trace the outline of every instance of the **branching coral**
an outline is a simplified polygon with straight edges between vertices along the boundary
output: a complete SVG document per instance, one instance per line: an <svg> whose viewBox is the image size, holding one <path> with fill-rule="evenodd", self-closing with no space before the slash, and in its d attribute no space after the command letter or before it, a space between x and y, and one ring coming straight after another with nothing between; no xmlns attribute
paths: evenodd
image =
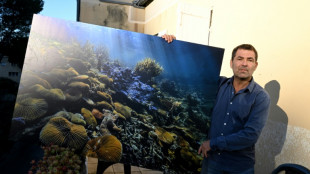
<svg viewBox="0 0 310 174"><path fill-rule="evenodd" d="M145 59L141 61L136 64L134 72L138 75L141 76L141 81L146 82L150 81L152 78L157 76L161 74L163 70L163 67L159 65L156 61L150 58L145 58Z"/></svg>

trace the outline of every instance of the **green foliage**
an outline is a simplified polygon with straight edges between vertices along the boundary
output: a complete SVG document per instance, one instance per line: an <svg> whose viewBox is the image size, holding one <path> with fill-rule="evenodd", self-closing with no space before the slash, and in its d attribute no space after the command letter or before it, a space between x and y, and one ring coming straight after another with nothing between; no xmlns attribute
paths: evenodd
<svg viewBox="0 0 310 174"><path fill-rule="evenodd" d="M13 63L17 63L20 67L22 66L26 50L29 33L33 15L39 13L43 8L43 4L44 4L43 0L1 0L0 3L0 52L10 57L9 61Z"/></svg>
<svg viewBox="0 0 310 174"><path fill-rule="evenodd" d="M145 59L137 63L134 70L137 75L141 76L141 81L145 82L149 82L153 79L152 78L157 76L161 74L163 70L163 67L159 65L156 61L150 58L145 58Z"/></svg>
<svg viewBox="0 0 310 174"><path fill-rule="evenodd" d="M75 154L74 149L60 147L57 145L53 145L49 146L44 146L42 147L44 151L44 158L36 163L33 159L31 162L32 166L27 174L31 174L35 172L37 174L42 174L46 173L47 174L49 173L54 174L67 173L76 174L80 173L81 169L81 166L82 162L77 154Z"/></svg>
<svg viewBox="0 0 310 174"><path fill-rule="evenodd" d="M16 38L27 37L29 33L33 15L35 13L39 13L43 8L43 4L44 4L43 0L26 0L28 1L22 0L1 0L0 5L0 40L5 39Z"/></svg>

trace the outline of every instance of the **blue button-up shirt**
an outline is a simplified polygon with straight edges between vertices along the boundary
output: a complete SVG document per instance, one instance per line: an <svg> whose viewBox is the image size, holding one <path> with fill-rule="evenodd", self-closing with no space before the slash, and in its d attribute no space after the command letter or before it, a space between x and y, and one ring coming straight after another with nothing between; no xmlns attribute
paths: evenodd
<svg viewBox="0 0 310 174"><path fill-rule="evenodd" d="M266 122L268 116L270 101L268 93L252 79L248 86L235 94L233 84L233 78L221 77L217 98L213 109L209 134L211 150L208 154L209 161L220 168L229 171L241 171L254 166L255 160L255 144Z"/></svg>

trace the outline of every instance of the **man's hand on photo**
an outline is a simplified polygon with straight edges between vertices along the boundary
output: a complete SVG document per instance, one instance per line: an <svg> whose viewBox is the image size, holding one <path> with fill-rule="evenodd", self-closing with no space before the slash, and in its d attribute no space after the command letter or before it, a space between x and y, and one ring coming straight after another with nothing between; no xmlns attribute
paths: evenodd
<svg viewBox="0 0 310 174"><path fill-rule="evenodd" d="M169 35L165 34L161 36L161 37L167 41L169 43L170 43L177 38L173 35Z"/></svg>

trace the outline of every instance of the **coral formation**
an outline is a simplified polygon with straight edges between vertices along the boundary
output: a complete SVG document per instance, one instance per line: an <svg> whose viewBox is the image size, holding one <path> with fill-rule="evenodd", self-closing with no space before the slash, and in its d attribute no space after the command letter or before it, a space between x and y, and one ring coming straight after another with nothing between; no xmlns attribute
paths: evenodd
<svg viewBox="0 0 310 174"><path fill-rule="evenodd" d="M48 106L47 102L44 99L32 98L27 95L22 95L17 97L13 116L14 118L18 117L22 117L26 120L32 121L33 120L40 118L47 112Z"/></svg>
<svg viewBox="0 0 310 174"><path fill-rule="evenodd" d="M119 113L115 110L113 110L113 114L117 115L118 117L124 120L126 120L126 117L123 115Z"/></svg>
<svg viewBox="0 0 310 174"><path fill-rule="evenodd" d="M99 77L99 81L100 81L109 86L113 83L113 79L109 77L106 75L100 74Z"/></svg>
<svg viewBox="0 0 310 174"><path fill-rule="evenodd" d="M33 86L29 89L31 90L36 94L37 94L42 97L48 100L51 99L49 100L58 101L64 101L66 99L65 95L62 90L58 88L48 89L44 88L42 85L38 84L37 84Z"/></svg>
<svg viewBox="0 0 310 174"><path fill-rule="evenodd" d="M99 111L99 110L94 108L91 113L96 117L94 118L101 119L99 120L103 119L103 113Z"/></svg>
<svg viewBox="0 0 310 174"><path fill-rule="evenodd" d="M110 131L115 131L120 132L121 130L115 123L115 121L119 118L119 114L114 114L116 113L109 111L111 110L103 110L103 115L104 117L100 125L100 128L99 128L102 135L111 134Z"/></svg>
<svg viewBox="0 0 310 174"><path fill-rule="evenodd" d="M185 171L189 168L194 169L198 169L194 172L198 173L201 171L199 171L201 166L202 157L195 152L192 151L188 148L181 148L180 153L181 158L180 160L180 164L184 171L185 169Z"/></svg>
<svg viewBox="0 0 310 174"><path fill-rule="evenodd" d="M164 129L160 127L156 127L155 132L157 136L160 141L160 142L158 143L163 142L167 144L172 144L174 140L175 141L177 137L177 135L175 133L169 132Z"/></svg>
<svg viewBox="0 0 310 174"><path fill-rule="evenodd" d="M86 123L83 116L81 114L77 113L74 113L76 114L70 112L64 111L60 111L58 112L53 116L56 117L63 117L75 124L82 125L82 126L86 126Z"/></svg>
<svg viewBox="0 0 310 174"><path fill-rule="evenodd" d="M77 125L72 123L63 117L55 117L50 119L48 123L43 127L40 133L40 141L47 145L54 144L64 147L68 147L76 149L82 149L85 145L85 144L88 140L88 135L87 137L86 129L81 125Z"/></svg>
<svg viewBox="0 0 310 174"><path fill-rule="evenodd" d="M78 89L82 91L86 91L90 89L90 85L87 84L83 82L71 82L68 86L72 88L74 88Z"/></svg>
<svg viewBox="0 0 310 174"><path fill-rule="evenodd" d="M67 89L64 93L65 97L66 97L66 101L71 102L77 101L83 97L81 96L83 96L81 91L75 88L71 88Z"/></svg>
<svg viewBox="0 0 310 174"><path fill-rule="evenodd" d="M101 91L97 91L97 94L101 97L106 101L111 104L114 103L112 101L112 97L107 93Z"/></svg>
<svg viewBox="0 0 310 174"><path fill-rule="evenodd" d="M52 173L59 174L63 173L72 174L77 174L81 173L81 169L82 161L79 156L74 150L70 148L60 147L57 145L50 145L46 146L43 146L42 149L44 150L44 154L43 158L36 163L35 159L31 161L32 166L28 172L28 174L32 174L34 172L37 174Z"/></svg>
<svg viewBox="0 0 310 174"><path fill-rule="evenodd" d="M55 84L65 82L71 78L77 75L75 71L73 70L75 69L69 69L67 70L63 69L55 68L53 69L49 72L45 73L49 76L46 76L47 80L48 81L53 84Z"/></svg>
<svg viewBox="0 0 310 174"><path fill-rule="evenodd" d="M35 74L35 73L29 70L26 71L22 74L23 78L22 77L20 82L23 86L27 87L28 86L32 86L36 84L39 84L48 89L52 88L51 84L49 82Z"/></svg>
<svg viewBox="0 0 310 174"><path fill-rule="evenodd" d="M105 136L95 138L88 141L87 145L85 147L86 155L88 156L95 157L102 161L107 162L111 162L115 163L119 162L122 156L122 145L121 143L115 136L111 135L103 135Z"/></svg>
<svg viewBox="0 0 310 174"><path fill-rule="evenodd" d="M80 74L85 74L90 68L90 64L88 62L84 62L83 60L75 58L68 58L68 63Z"/></svg>
<svg viewBox="0 0 310 174"><path fill-rule="evenodd" d="M127 117L127 119L131 117L131 115L132 109L130 107L122 105L121 103L117 102L115 104L114 102L115 108L115 109L118 113L122 114L126 119Z"/></svg>
<svg viewBox="0 0 310 174"><path fill-rule="evenodd" d="M92 112L85 108L81 108L81 112L86 122L86 125L90 127L90 129L95 129L96 125L97 127L97 122L95 118L92 113Z"/></svg>
<svg viewBox="0 0 310 174"><path fill-rule="evenodd" d="M135 67L134 71L137 75L141 76L141 81L146 82L150 81L152 78L157 76L161 74L163 70L163 67L159 65L156 61L150 58L145 58L145 59L137 63Z"/></svg>
<svg viewBox="0 0 310 174"><path fill-rule="evenodd" d="M70 80L72 81L76 81L83 82L87 84L90 84L89 78L91 78L87 75L79 75L74 77Z"/></svg>
<svg viewBox="0 0 310 174"><path fill-rule="evenodd" d="M153 59L147 58L137 63L134 68L125 66L117 60L112 61L107 57L98 57L101 53L94 53L94 46L88 42L84 46L78 43L65 44L60 47L60 43L53 43L53 49L59 53L62 64L50 64L46 70L42 68L38 70L28 66L28 70L23 72L19 96L16 103L13 121L15 127L20 136L30 135L34 136L44 126L40 134L40 140L47 144L51 143L80 149L84 148L89 150L87 154L109 162L129 162L135 165L162 170L166 173L179 173L190 174L197 173L200 167L201 158L197 157L195 150L199 147L198 141L205 136L205 131L201 131L208 128L209 118L213 105L211 100L204 99L204 95L196 91L184 89L181 81L174 82L175 79L163 80L166 76L157 77L163 72L163 67ZM49 45L48 41L41 44ZM90 140L86 146L85 143ZM109 144L104 146L101 144Z"/></svg>
<svg viewBox="0 0 310 174"><path fill-rule="evenodd" d="M100 108L101 109L107 109L112 111L113 110L113 106L107 102L105 101L101 101L96 103L96 107Z"/></svg>

